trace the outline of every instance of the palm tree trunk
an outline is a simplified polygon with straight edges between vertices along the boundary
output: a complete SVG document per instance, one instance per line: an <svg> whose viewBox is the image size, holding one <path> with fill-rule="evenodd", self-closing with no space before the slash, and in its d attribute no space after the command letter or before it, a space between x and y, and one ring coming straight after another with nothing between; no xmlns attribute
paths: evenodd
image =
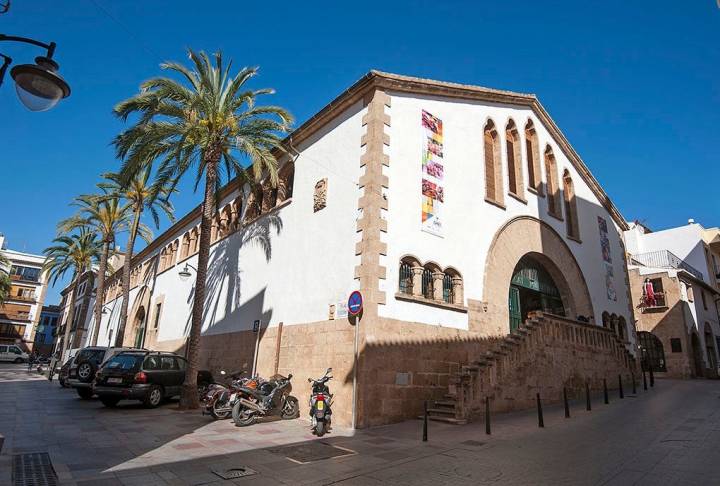
<svg viewBox="0 0 720 486"><path fill-rule="evenodd" d="M199 366L199 347L204 309L206 276L211 242L211 227L215 209L215 194L217 178L217 166L220 155L219 151L209 150L206 156L209 159L206 166L206 184L201 218L197 273L196 277L192 313L192 321L187 346L187 359L188 363L180 401L180 409L199 408L199 400L197 388L197 374Z"/></svg>
<svg viewBox="0 0 720 486"><path fill-rule="evenodd" d="M134 211L134 217L132 226L129 235L126 255L123 267L122 285L123 291L123 298L121 306L120 317L117 332L115 346L119 347L123 346L125 330L128 316L130 285L131 264L135 241L137 234L142 208L136 207Z"/></svg>
<svg viewBox="0 0 720 486"><path fill-rule="evenodd" d="M70 305L65 326L65 331L63 339L63 347L60 354L61 366L65 359L64 353L70 349L70 342L69 344L71 328L74 318L74 313L76 298L76 293L79 276L76 272L72 282L72 288L70 298Z"/></svg>
<svg viewBox="0 0 720 486"><path fill-rule="evenodd" d="M105 240L103 244L103 250L101 256L97 278L98 279L94 310L94 316L95 324L91 341L91 346L96 346L100 328L102 316L103 301L104 293L105 276L110 245L110 240Z"/></svg>

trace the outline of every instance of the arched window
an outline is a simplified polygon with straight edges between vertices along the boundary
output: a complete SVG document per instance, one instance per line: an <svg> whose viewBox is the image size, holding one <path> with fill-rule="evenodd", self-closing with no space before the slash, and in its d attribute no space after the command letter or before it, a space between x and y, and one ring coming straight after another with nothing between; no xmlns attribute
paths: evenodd
<svg viewBox="0 0 720 486"><path fill-rule="evenodd" d="M651 368L655 372L665 372L666 368L664 350L663 344L658 337L651 333L646 331L640 331L637 333L641 354L641 367L644 372Z"/></svg>
<svg viewBox="0 0 720 486"><path fill-rule="evenodd" d="M618 319L618 336L622 341L626 341L627 331L626 321L624 317L622 316L621 315Z"/></svg>
<svg viewBox="0 0 720 486"><path fill-rule="evenodd" d="M484 131L484 151L485 171L486 193L486 199L497 204L503 205L503 190L499 135L493 122L490 119L485 126Z"/></svg>
<svg viewBox="0 0 720 486"><path fill-rule="evenodd" d="M269 179L264 182L263 187L263 192L262 209L263 213L268 211L276 206L278 197L278 188L276 187L273 188L271 184Z"/></svg>
<svg viewBox="0 0 720 486"><path fill-rule="evenodd" d="M404 294L413 295L413 276L412 265L410 261L406 259L401 261L399 271L399 292Z"/></svg>
<svg viewBox="0 0 720 486"><path fill-rule="evenodd" d="M443 285L443 301L454 304L463 305L464 303L464 296L463 281L461 276L458 271L453 268L449 267L444 270Z"/></svg>
<svg viewBox="0 0 720 486"><path fill-rule="evenodd" d="M286 162L279 172L279 181L277 195L277 202L280 203L288 199L292 198L294 181L294 162Z"/></svg>
<svg viewBox="0 0 720 486"><path fill-rule="evenodd" d="M610 328L613 333L617 333L617 327L618 317L617 315L613 313L610 317Z"/></svg>
<svg viewBox="0 0 720 486"><path fill-rule="evenodd" d="M220 214L220 219L219 232L220 238L227 236L231 233L230 225L231 221L231 209L230 204L227 204L222 210Z"/></svg>
<svg viewBox="0 0 720 486"><path fill-rule="evenodd" d="M563 188L565 207L565 211L567 234L568 236L576 239L580 238L578 222L577 205L573 182L569 172L566 168L563 173Z"/></svg>
<svg viewBox="0 0 720 486"><path fill-rule="evenodd" d="M524 199L523 194L524 190L523 182L521 149L520 144L520 137L514 121L511 118L506 127L506 154L508 166L508 170L509 192L514 195Z"/></svg>
<svg viewBox="0 0 720 486"><path fill-rule="evenodd" d="M558 196L557 168L555 158L551 147L548 145L545 151L545 164L547 192L548 210L549 214L558 218L562 218L561 213L559 195Z"/></svg>
<svg viewBox="0 0 720 486"><path fill-rule="evenodd" d="M424 298L430 299L434 299L434 290L433 273L430 268L425 267L422 274L422 293Z"/></svg>
<svg viewBox="0 0 720 486"><path fill-rule="evenodd" d="M532 120L528 120L525 129L526 152L529 187L537 191L539 195L543 194L542 190L539 146L537 134L533 124Z"/></svg>
<svg viewBox="0 0 720 486"><path fill-rule="evenodd" d="M242 195L240 195L234 199L231 204L231 212L230 225L231 231L235 231L239 229L240 225L240 216L242 213Z"/></svg>
<svg viewBox="0 0 720 486"><path fill-rule="evenodd" d="M251 221L261 215L261 206L262 202L263 192L262 186L256 185L251 188L250 194L248 198L248 205L245 216L244 221L247 222Z"/></svg>
<svg viewBox="0 0 720 486"><path fill-rule="evenodd" d="M183 260L189 256L190 252L190 232L183 234L182 240L182 244L180 254L180 259Z"/></svg>
<svg viewBox="0 0 720 486"><path fill-rule="evenodd" d="M610 322L610 314L606 311L605 310L602 314L602 322L603 328L609 328Z"/></svg>

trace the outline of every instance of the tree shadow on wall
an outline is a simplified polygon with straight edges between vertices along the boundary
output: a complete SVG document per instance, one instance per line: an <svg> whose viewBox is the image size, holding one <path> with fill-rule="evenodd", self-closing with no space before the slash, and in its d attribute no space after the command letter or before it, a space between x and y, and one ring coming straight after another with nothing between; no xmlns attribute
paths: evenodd
<svg viewBox="0 0 720 486"><path fill-rule="evenodd" d="M240 251L247 246L259 248L268 263L272 258L272 237L281 233L283 226L282 218L276 214L266 214L217 243L211 250L206 279L203 321L205 334L211 330L215 333L229 332L242 330L237 326L237 316L253 310L255 314L265 322L270 318L271 311L267 312L268 316L261 315L264 298L264 290L241 306L242 290L242 272L239 260ZM185 326L185 335L189 332L192 319L192 304L196 287L193 285L187 300L191 307ZM218 314L222 314L223 318L217 319ZM220 299L224 291L226 298Z"/></svg>

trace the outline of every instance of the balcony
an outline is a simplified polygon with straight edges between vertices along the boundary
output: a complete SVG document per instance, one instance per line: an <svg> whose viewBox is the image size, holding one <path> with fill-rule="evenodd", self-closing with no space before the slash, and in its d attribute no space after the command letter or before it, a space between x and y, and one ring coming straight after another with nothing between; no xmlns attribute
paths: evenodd
<svg viewBox="0 0 720 486"><path fill-rule="evenodd" d="M0 324L0 338L11 339L23 339L25 332L25 325Z"/></svg>
<svg viewBox="0 0 720 486"><path fill-rule="evenodd" d="M631 256L631 263L642 266L656 268L678 269L686 271L698 279L703 280L702 273L671 252L666 250L657 251L639 254Z"/></svg>
<svg viewBox="0 0 720 486"><path fill-rule="evenodd" d="M13 281L21 281L35 283L39 283L39 277L37 278L33 278L22 276L24 275L11 274L9 278Z"/></svg>
<svg viewBox="0 0 720 486"><path fill-rule="evenodd" d="M29 312L14 312L0 311L0 319L20 321L30 321L30 316Z"/></svg>
<svg viewBox="0 0 720 486"><path fill-rule="evenodd" d="M36 302L36 296L34 295L8 295L6 300L13 301L19 301L32 303Z"/></svg>
<svg viewBox="0 0 720 486"><path fill-rule="evenodd" d="M644 313L649 312L654 312L663 311L668 308L664 292L655 292L651 300L647 295L643 295L639 304L637 307L639 309Z"/></svg>

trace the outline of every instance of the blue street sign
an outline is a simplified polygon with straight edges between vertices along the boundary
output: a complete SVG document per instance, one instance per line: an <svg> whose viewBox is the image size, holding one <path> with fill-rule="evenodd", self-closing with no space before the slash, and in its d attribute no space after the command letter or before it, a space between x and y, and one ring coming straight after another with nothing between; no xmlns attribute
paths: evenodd
<svg viewBox="0 0 720 486"><path fill-rule="evenodd" d="M260 320L254 320L253 325L253 332L256 333L259 331L260 325Z"/></svg>
<svg viewBox="0 0 720 486"><path fill-rule="evenodd" d="M354 291L349 296L347 308L350 315L354 316L358 315L361 311L363 306L363 299L361 293L358 291Z"/></svg>

